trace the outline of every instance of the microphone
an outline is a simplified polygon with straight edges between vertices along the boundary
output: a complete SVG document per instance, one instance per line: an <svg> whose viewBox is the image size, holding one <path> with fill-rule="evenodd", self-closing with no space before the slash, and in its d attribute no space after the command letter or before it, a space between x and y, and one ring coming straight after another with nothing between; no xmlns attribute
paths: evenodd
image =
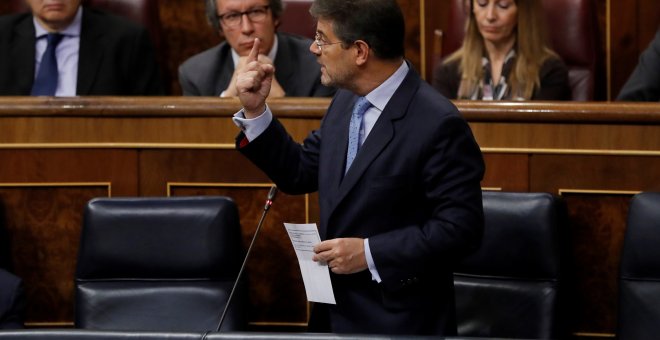
<svg viewBox="0 0 660 340"><path fill-rule="evenodd" d="M274 184L270 189L264 207L263 212L260 219L258 223L254 234L250 244L248 248L244 259L229 296L226 303L225 307L222 313L217 327L215 332L219 332L221 327L223 323L230 305L233 296L243 272L251 251L264 220L266 215L273 203L275 198L278 191L277 187Z"/></svg>

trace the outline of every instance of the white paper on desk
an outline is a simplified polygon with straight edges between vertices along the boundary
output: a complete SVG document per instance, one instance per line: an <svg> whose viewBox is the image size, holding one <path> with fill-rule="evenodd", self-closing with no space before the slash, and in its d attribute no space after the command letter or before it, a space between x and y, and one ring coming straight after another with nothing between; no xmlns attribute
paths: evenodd
<svg viewBox="0 0 660 340"><path fill-rule="evenodd" d="M314 302L336 304L329 273L329 269L326 263L314 262L312 258L314 254L313 247L317 244L321 242L316 224L298 224L284 223L286 229L291 241L298 260L308 300Z"/></svg>

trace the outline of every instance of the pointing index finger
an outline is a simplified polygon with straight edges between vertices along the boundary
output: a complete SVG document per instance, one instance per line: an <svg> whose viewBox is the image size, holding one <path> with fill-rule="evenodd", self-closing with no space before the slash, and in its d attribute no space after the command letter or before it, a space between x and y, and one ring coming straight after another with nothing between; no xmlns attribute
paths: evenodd
<svg viewBox="0 0 660 340"><path fill-rule="evenodd" d="M247 58L247 62L257 61L258 56L259 52L260 42L259 38L255 38L254 41L252 49L249 54Z"/></svg>

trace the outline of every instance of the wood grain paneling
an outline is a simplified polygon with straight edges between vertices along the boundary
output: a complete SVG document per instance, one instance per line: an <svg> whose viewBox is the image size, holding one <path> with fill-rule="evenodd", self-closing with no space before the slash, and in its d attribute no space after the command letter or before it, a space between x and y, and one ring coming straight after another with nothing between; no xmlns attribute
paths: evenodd
<svg viewBox="0 0 660 340"><path fill-rule="evenodd" d="M44 325L63 324L70 325L73 321L73 278L78 246L83 207L90 198L110 195L111 191L118 195L137 195L137 159L135 151L123 150L108 150L0 149L0 159L4 160L0 172L0 202L4 211L7 230L12 251L12 266L16 273L25 280L28 302L27 323Z"/></svg>
<svg viewBox="0 0 660 340"><path fill-rule="evenodd" d="M16 274L24 280L27 301L26 312L26 323L34 325L72 325L74 294L73 286L75 267L79 243L83 208L91 198L109 195L109 186L101 184L68 183L31 183L10 185L0 182L0 203L5 211L5 223L11 247L13 269Z"/></svg>
<svg viewBox="0 0 660 340"><path fill-rule="evenodd" d="M570 284L570 288L574 291L576 300L571 302L571 309L577 322L573 332L586 333L601 333L612 334L616 333L618 284L618 272L621 250L625 228L625 220L631 195L627 194L617 195L597 192L591 193L568 193L562 194L569 209L570 230L569 231L572 254L573 280Z"/></svg>
<svg viewBox="0 0 660 340"><path fill-rule="evenodd" d="M575 270L575 277L571 285L577 292L572 308L577 314L576 319L575 332L588 333L614 333L616 329L617 283L621 247L625 228L628 202L634 191L660 191L660 184L657 180L655 174L660 173L660 161L659 157L574 155L533 155L530 161L530 191L550 192L565 197L569 211L570 230L573 265Z"/></svg>
<svg viewBox="0 0 660 340"><path fill-rule="evenodd" d="M504 191L515 191L524 192L529 191L529 168L528 170L529 156L526 154L488 153L484 153L483 157L486 164L486 171L482 183L482 187L496 189Z"/></svg>

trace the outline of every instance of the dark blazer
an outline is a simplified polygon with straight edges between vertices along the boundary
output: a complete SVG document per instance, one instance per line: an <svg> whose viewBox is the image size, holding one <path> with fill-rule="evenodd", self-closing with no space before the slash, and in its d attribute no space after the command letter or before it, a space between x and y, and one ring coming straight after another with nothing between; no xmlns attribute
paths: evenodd
<svg viewBox="0 0 660 340"><path fill-rule="evenodd" d="M293 141L276 118L258 138L245 145L242 132L237 138L237 147L275 182L282 191L292 194L319 191L320 219L319 230L322 240L349 237L369 238L370 249L382 282L377 285L368 270L349 275L331 275L337 305L316 304L314 308L328 309L330 331L340 333L420 334L453 335L456 331L452 267L458 260L478 247L483 231L483 214L480 183L484 173L484 164L480 150L467 124L453 105L423 81L411 70L384 109L345 176L344 172L350 116L356 97L352 92L338 90L318 130L311 132L302 146Z"/></svg>
<svg viewBox="0 0 660 340"><path fill-rule="evenodd" d="M536 87L532 94L531 100L571 100L572 96L568 74L568 69L564 62L558 58L549 58L543 64L539 71L540 87ZM439 92L448 98L453 99L457 99L459 89L461 80L461 74L459 68L459 61L448 63L439 63L434 70L432 84Z"/></svg>
<svg viewBox="0 0 660 340"><path fill-rule="evenodd" d="M654 39L646 49L642 53L639 59L639 62L635 69L618 95L617 100L624 101L660 101L660 30L659 28Z"/></svg>
<svg viewBox="0 0 660 340"><path fill-rule="evenodd" d="M21 279L2 269L0 269L0 329L12 329L23 328L23 322L25 306L22 283Z"/></svg>
<svg viewBox="0 0 660 340"><path fill-rule="evenodd" d="M153 46L145 29L126 19L91 9L83 8L80 43L77 88L76 95L159 95L164 94ZM0 17L0 95L30 95L35 73L35 31L31 12Z"/></svg>
<svg viewBox="0 0 660 340"><path fill-rule="evenodd" d="M335 90L320 84L320 66L317 62L315 56L308 50L312 40L284 33L278 33L278 48L275 60L275 77L283 88L287 96L294 97L329 97L333 95ZM231 46L225 42L192 57L185 61L179 68L179 81L184 95L195 96L219 96L228 86L234 72L234 65L231 55Z"/></svg>

